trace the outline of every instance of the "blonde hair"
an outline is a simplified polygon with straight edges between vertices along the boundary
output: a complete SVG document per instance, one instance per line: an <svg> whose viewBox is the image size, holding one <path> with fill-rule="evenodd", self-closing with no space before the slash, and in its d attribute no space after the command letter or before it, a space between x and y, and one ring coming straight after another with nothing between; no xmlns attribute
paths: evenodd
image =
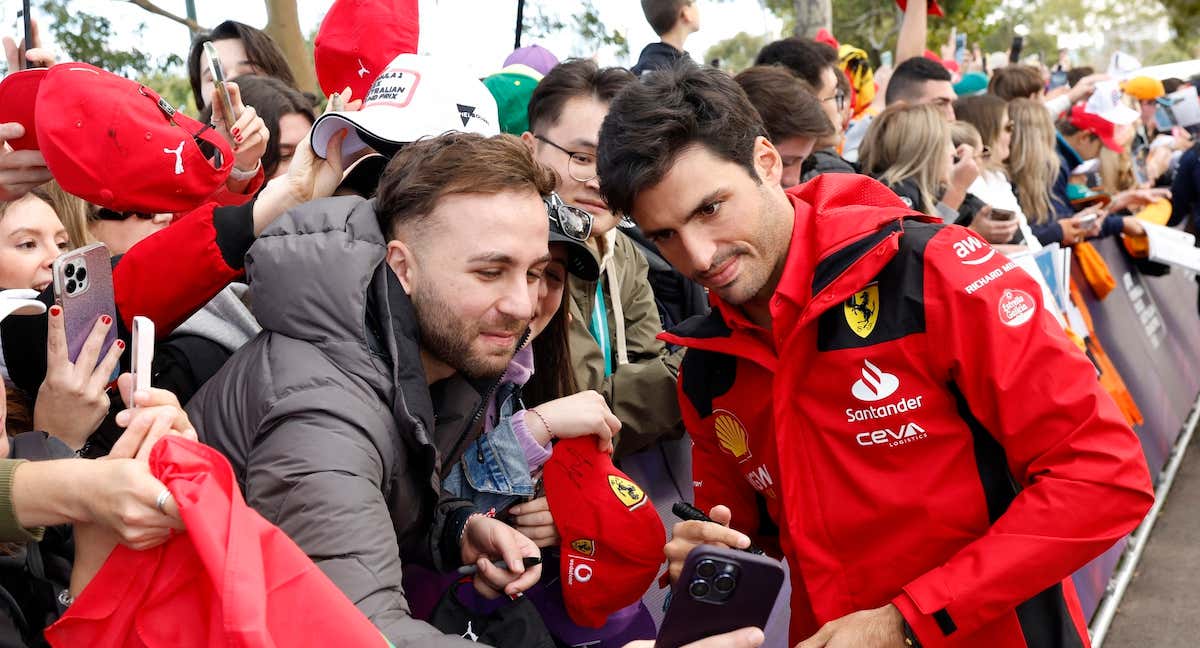
<svg viewBox="0 0 1200 648"><path fill-rule="evenodd" d="M91 206L84 200L68 193L59 186L57 182L52 180L40 188L45 190L46 200L58 216L68 234L71 250L96 242L88 227L89 217Z"/></svg>
<svg viewBox="0 0 1200 648"><path fill-rule="evenodd" d="M951 124L950 130L952 143L956 148L964 144L970 146L975 150L976 154L980 154L983 148L982 137L978 130L970 123L963 121L956 121Z"/></svg>
<svg viewBox="0 0 1200 648"><path fill-rule="evenodd" d="M1118 153L1106 147L1102 147L1099 158L1099 171L1102 189L1106 193L1112 195L1135 187L1136 183L1133 167L1133 160L1128 148Z"/></svg>
<svg viewBox="0 0 1200 648"><path fill-rule="evenodd" d="M932 214L941 185L948 172L946 165L946 149L950 136L950 128L937 110L929 105L893 104L873 120L860 147L860 159L863 171L887 185L892 186L911 179L915 182L920 192L923 205L913 207Z"/></svg>
<svg viewBox="0 0 1200 648"><path fill-rule="evenodd" d="M1051 199L1051 191L1060 171L1060 164L1056 149L1055 128L1049 112L1041 103L1027 99L1016 99L1008 104L1009 117L1013 124L1013 130L1008 161L1008 173L1022 211L1034 224L1043 224L1054 218L1054 209Z"/></svg>

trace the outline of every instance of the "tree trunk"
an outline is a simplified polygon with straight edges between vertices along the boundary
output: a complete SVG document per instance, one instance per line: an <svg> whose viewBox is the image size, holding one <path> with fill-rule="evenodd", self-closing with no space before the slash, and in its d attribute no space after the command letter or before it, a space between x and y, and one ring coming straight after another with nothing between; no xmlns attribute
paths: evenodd
<svg viewBox="0 0 1200 648"><path fill-rule="evenodd" d="M831 0L794 0L796 20L794 32L795 36L813 39L822 27L832 32L832 9Z"/></svg>
<svg viewBox="0 0 1200 648"><path fill-rule="evenodd" d="M315 92L319 95L321 91L317 83L312 58L307 49L305 38L300 28L297 5L297 0L266 0L268 22L264 31L275 40L289 64L297 82L297 86L302 90Z"/></svg>

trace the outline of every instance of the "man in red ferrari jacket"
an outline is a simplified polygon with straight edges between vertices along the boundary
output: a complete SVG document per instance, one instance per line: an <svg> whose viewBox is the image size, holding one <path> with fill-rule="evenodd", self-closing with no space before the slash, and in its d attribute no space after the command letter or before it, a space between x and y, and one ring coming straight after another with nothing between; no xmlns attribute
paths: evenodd
<svg viewBox="0 0 1200 648"><path fill-rule="evenodd" d="M710 316L685 322L663 338L689 348L678 379L683 420L694 439L696 500L719 524L692 522L677 525L667 553L676 576L689 549L704 542L746 547L752 540L787 557L792 570L792 636L803 647L967 646L992 648L1088 646L1087 628L1069 576L1134 528L1152 504L1151 483L1139 442L1097 381L1093 368L1042 306L1039 285L970 230L930 223L873 180L855 175L826 176L784 192L779 185L781 158L736 82L716 70L689 67L651 76L617 96L602 127L598 157L602 191L616 211L631 215L676 268L708 288L714 308Z"/></svg>

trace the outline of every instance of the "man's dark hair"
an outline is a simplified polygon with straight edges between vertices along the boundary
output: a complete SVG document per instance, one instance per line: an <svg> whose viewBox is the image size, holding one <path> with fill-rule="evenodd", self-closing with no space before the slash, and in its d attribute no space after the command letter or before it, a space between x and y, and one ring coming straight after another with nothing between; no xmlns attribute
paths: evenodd
<svg viewBox="0 0 1200 648"><path fill-rule="evenodd" d="M554 189L557 178L553 170L535 161L527 146L514 136L506 134L490 137L469 133L452 132L433 138L420 140L405 146L387 166L379 183L376 209L381 230L387 238L394 239L400 225L418 225L428 217L443 197L471 193L494 194L505 192L534 191L543 196L549 195Z"/></svg>
<svg viewBox="0 0 1200 648"><path fill-rule="evenodd" d="M994 71L988 87L988 92L1007 102L1019 98L1032 98L1046 88L1041 73L1037 68L1027 65L1008 65Z"/></svg>
<svg viewBox="0 0 1200 648"><path fill-rule="evenodd" d="M906 60L898 65L889 80L885 97L885 103L889 105L899 101L910 101L920 95L920 89L923 84L930 81L941 81L950 82L952 78L950 72L940 63L924 57L915 57Z"/></svg>
<svg viewBox="0 0 1200 648"><path fill-rule="evenodd" d="M187 61L187 67L190 83L197 108L203 108L206 103L201 91L201 67L200 62L203 55L203 42L236 39L241 41L246 52L247 58L258 74L275 78L292 87L296 88L296 80L284 55L274 40L263 31L236 21L228 20L221 23L209 32L198 33L193 39Z"/></svg>
<svg viewBox="0 0 1200 648"><path fill-rule="evenodd" d="M772 142L778 143L793 137L823 138L833 134L834 128L810 85L782 66L754 66L739 73L735 78L761 117Z"/></svg>
<svg viewBox="0 0 1200 648"><path fill-rule="evenodd" d="M1172 78L1163 79L1162 82L1166 93L1171 94L1175 92L1186 83L1181 78L1170 77Z"/></svg>
<svg viewBox="0 0 1200 648"><path fill-rule="evenodd" d="M538 84L530 98L528 106L528 118L530 131L536 133L557 123L566 102L575 97L592 97L607 104L626 86L638 79L626 69L615 67L601 68L591 59L570 59L554 67Z"/></svg>
<svg viewBox="0 0 1200 648"><path fill-rule="evenodd" d="M691 4L695 0L641 0L642 9L646 19L657 35L662 36L675 27L681 9Z"/></svg>
<svg viewBox="0 0 1200 648"><path fill-rule="evenodd" d="M1089 66L1075 67L1067 71L1067 75L1068 85L1073 87L1080 82L1084 77L1089 76L1095 73L1094 69Z"/></svg>
<svg viewBox="0 0 1200 648"><path fill-rule="evenodd" d="M305 117L311 125L316 119L311 100L304 94L276 78L253 75L242 75L233 82L238 85L243 103L248 106L253 106L268 128L269 134L267 147L260 160L267 179L273 178L281 159L280 139L281 135L280 122L284 116L291 114L299 114ZM208 123L211 119L213 108L211 104L200 111L200 119L201 123Z"/></svg>
<svg viewBox="0 0 1200 648"><path fill-rule="evenodd" d="M823 76L825 69L837 66L838 58L836 50L827 44L804 38L792 37L770 43L763 48L756 57L755 65L780 65L789 69L797 76L809 84L815 89L820 90L824 82Z"/></svg>
<svg viewBox="0 0 1200 648"><path fill-rule="evenodd" d="M634 201L639 193L661 182L680 153L693 146L702 146L715 156L742 166L755 181L759 180L752 160L756 138L767 134L761 118L740 86L725 72L692 64L678 64L674 67L646 75L639 83L631 84L613 100L600 132L597 164L601 192L614 212L630 215Z"/></svg>

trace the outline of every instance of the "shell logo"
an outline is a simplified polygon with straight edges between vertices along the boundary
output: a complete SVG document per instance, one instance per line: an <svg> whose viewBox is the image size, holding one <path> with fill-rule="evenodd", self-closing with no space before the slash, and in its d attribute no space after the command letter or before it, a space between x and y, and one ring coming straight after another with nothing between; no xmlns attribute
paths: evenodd
<svg viewBox="0 0 1200 648"><path fill-rule="evenodd" d="M745 427L731 411L717 409L714 413L714 430L719 444L722 449L733 457L740 463L744 462L752 457L749 447L748 433Z"/></svg>

